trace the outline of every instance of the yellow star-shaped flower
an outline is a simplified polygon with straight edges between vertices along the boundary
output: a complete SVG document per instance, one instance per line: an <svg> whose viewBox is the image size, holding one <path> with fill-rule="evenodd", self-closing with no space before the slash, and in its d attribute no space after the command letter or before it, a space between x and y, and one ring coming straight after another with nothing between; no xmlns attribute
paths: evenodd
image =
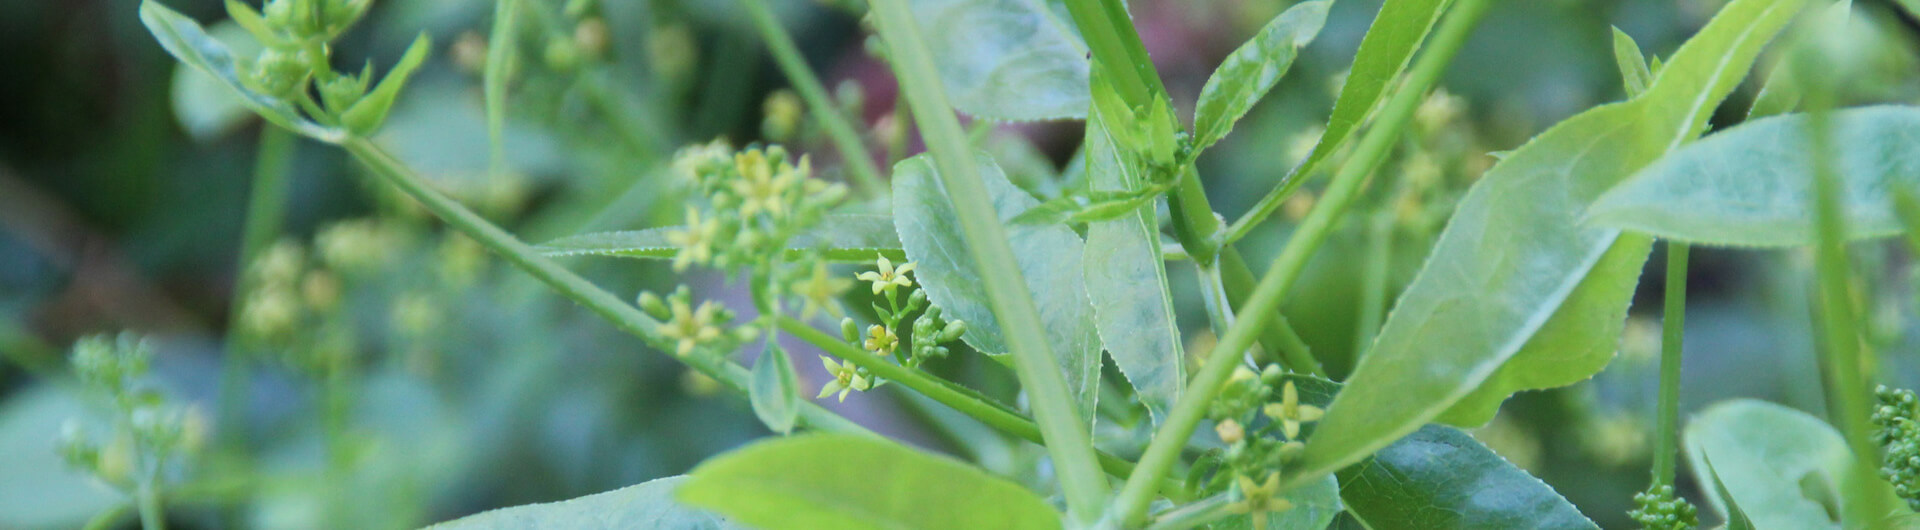
<svg viewBox="0 0 1920 530"><path fill-rule="evenodd" d="M704 264L710 261L713 255L713 243L718 237L719 223L714 219L703 219L696 207L687 206L686 224L682 229L667 231L666 240L679 249L673 262L674 271L682 271L692 264Z"/></svg>
<svg viewBox="0 0 1920 530"><path fill-rule="evenodd" d="M1311 405L1304 405L1299 402L1298 392L1295 385L1292 381L1287 381L1283 386L1281 403L1266 405L1263 409L1266 415L1275 421L1281 422L1284 433L1289 440L1298 438L1301 424L1318 420L1325 414L1321 408Z"/></svg>
<svg viewBox="0 0 1920 530"><path fill-rule="evenodd" d="M1250 514L1252 521L1250 528L1267 528L1267 518L1270 513L1284 512L1293 508L1292 502L1281 495L1279 476L1279 472L1270 472L1260 484L1256 484L1249 478L1243 475L1235 477L1245 499L1228 506L1229 511L1235 514Z"/></svg>
<svg viewBox="0 0 1920 530"><path fill-rule="evenodd" d="M905 275L915 269L916 264L912 262L905 263L895 268L891 261L884 256L879 256L876 261L877 271L869 271L858 274L856 278L862 281L872 282L872 293L877 295L884 291L891 291L897 287L912 287L915 283Z"/></svg>
<svg viewBox="0 0 1920 530"><path fill-rule="evenodd" d="M853 282L844 278L831 275L828 265L823 261L815 261L809 276L792 284L792 290L803 298L803 306L799 317L804 320L810 318L817 312L823 310L836 318L845 316L836 300L849 289Z"/></svg>
<svg viewBox="0 0 1920 530"><path fill-rule="evenodd" d="M689 303L677 297L670 302L672 318L660 328L661 335L676 340L676 355L685 357L700 343L714 340L722 336L722 331L714 324L720 307L711 301L703 301L697 309L692 308Z"/></svg>
<svg viewBox="0 0 1920 530"><path fill-rule="evenodd" d="M881 356L891 355L899 344L899 338L888 327L877 324L870 326L868 336L863 342L865 349Z"/></svg>
<svg viewBox="0 0 1920 530"><path fill-rule="evenodd" d="M834 379L828 382L815 399L822 399L837 392L839 401L843 402L848 393L855 390L864 391L871 387L871 381L859 374L852 362L840 363L827 356L820 356L823 364Z"/></svg>
<svg viewBox="0 0 1920 530"><path fill-rule="evenodd" d="M736 154L736 165L741 177L731 184L732 189L741 199L740 213L744 217L751 217L762 210L777 218L784 216L788 209L787 192L795 187L806 175L808 163L803 160L800 167L790 166L783 167L777 172L761 151L754 150Z"/></svg>

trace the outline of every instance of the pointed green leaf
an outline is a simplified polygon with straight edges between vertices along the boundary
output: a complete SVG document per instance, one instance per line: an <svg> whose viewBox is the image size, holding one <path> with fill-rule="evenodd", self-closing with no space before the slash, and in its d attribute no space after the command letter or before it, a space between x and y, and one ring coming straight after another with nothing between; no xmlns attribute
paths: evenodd
<svg viewBox="0 0 1920 530"><path fill-rule="evenodd" d="M1730 128L1687 146L1648 167L1595 201L1588 214L1592 224L1651 234L1661 238L1700 244L1777 247L1812 245L1815 235L1807 200L1813 179L1807 116L1796 114L1757 120ZM1903 231L1888 190L1897 188L1920 193L1920 151L1914 150L1914 138L1920 138L1920 106L1877 106L1836 111L1832 116L1834 158L1846 190L1842 197L1848 238L1859 239L1897 235Z"/></svg>
<svg viewBox="0 0 1920 530"><path fill-rule="evenodd" d="M1159 222L1153 207L1130 209L1131 215L1089 223L1084 258L1086 282L1097 329L1107 351L1149 412L1156 426L1182 394L1186 380L1185 359L1160 248ZM1134 167L1122 161L1105 129L1103 113L1093 110L1085 132L1086 172L1095 191L1145 189L1146 184Z"/></svg>
<svg viewBox="0 0 1920 530"><path fill-rule="evenodd" d="M1478 180L1464 197L1420 273L1402 295L1369 352L1361 360L1303 453L1303 476L1340 469L1414 431L1462 401L1514 358L1533 366L1524 379L1573 382L1591 375L1587 368L1604 365L1612 338L1597 333L1553 334L1554 329L1571 331L1612 326L1618 308L1584 307L1564 318L1576 319L1547 327L1574 294L1584 291L1616 292L1607 288L1579 289L1595 272L1637 274L1636 253L1615 250L1623 243L1619 231L1582 224L1583 206L1629 174L1699 134L1717 104L1739 83L1762 46L1793 17L1801 1L1734 0L1674 55L1670 66L1640 98L1583 112L1560 123L1513 152ZM1591 364L1561 365L1540 360L1570 346L1589 352L1607 352ZM1503 399L1513 378L1495 380L1502 388L1486 400ZM1592 279L1618 286L1628 278Z"/></svg>
<svg viewBox="0 0 1920 530"><path fill-rule="evenodd" d="M413 73L425 60L431 51L431 39L423 31L412 43L394 68L367 94L341 115L341 122L353 133L362 136L370 136L384 121L395 100Z"/></svg>
<svg viewBox="0 0 1920 530"><path fill-rule="evenodd" d="M1715 404L1693 416L1684 431L1686 457L1695 477L1716 477L1726 488L1708 498L1720 513L1730 513L1729 505L1737 505L1756 528L1790 528L1801 529L1842 528L1831 519L1829 513L1846 513L1844 507L1834 504L1853 497L1844 490L1850 482L1852 455L1840 433L1818 418L1787 407L1750 399L1740 399Z"/></svg>
<svg viewBox="0 0 1920 530"><path fill-rule="evenodd" d="M1025 121L1084 117L1087 106L1089 64L1086 45L1067 18L1049 0L916 0L908 4L934 58L939 76L954 107L967 114L988 119Z"/></svg>
<svg viewBox="0 0 1920 530"><path fill-rule="evenodd" d="M711 509L746 524L771 530L792 529L1055 529L1061 526L1060 516L1044 500L1016 484L959 461L918 451L875 437L814 434L767 440L710 459L693 470L676 495L682 502Z"/></svg>
<svg viewBox="0 0 1920 530"><path fill-rule="evenodd" d="M1613 28L1613 49L1615 60L1628 96L1635 97L1644 92L1652 82L1653 76L1647 65L1644 55L1635 41L1617 26Z"/></svg>
<svg viewBox="0 0 1920 530"><path fill-rule="evenodd" d="M1317 0L1294 5L1276 17L1256 35L1229 55L1210 77L1201 91L1196 109L1194 150L1198 151L1210 146L1230 132L1236 122L1258 102L1287 72L1300 49L1312 41L1323 26L1332 0Z"/></svg>
<svg viewBox="0 0 1920 530"><path fill-rule="evenodd" d="M819 250L825 259L838 262L870 262L881 256L898 261L906 258L891 220L887 216L859 214L835 214L824 216L817 225L789 241L788 257L797 257L807 252ZM543 254L552 257L591 255L654 259L673 259L679 250L668 242L666 235L682 227L664 227L632 231L604 232L572 236L545 243L539 247Z"/></svg>
<svg viewBox="0 0 1920 530"><path fill-rule="evenodd" d="M1739 505L1733 501L1732 495L1722 479L1711 463L1710 459L1703 457L1701 463L1709 476L1713 485L1712 494L1724 504L1727 512L1726 517L1726 530L1756 530L1751 519Z"/></svg>
<svg viewBox="0 0 1920 530"><path fill-rule="evenodd" d="M674 490L689 480L684 475L658 479L616 490L558 502L526 505L493 510L427 527L434 530L501 530L516 529L559 530L609 530L633 528L668 528L680 530L732 530L741 528L716 514L683 505L672 498Z"/></svg>
<svg viewBox="0 0 1920 530"><path fill-rule="evenodd" d="M243 96L226 87L219 78L198 68L182 63L175 66L171 81L171 103L176 118L191 137L200 142L210 141L242 124L255 115ZM228 44L233 53L244 56L257 54L261 46L242 26L228 22L214 25L207 31L218 41Z"/></svg>
<svg viewBox="0 0 1920 530"><path fill-rule="evenodd" d="M212 76L223 86L240 96L244 104L270 122L305 136L328 143L337 143L345 139L345 132L341 129L323 126L306 119L289 103L250 89L242 81L235 58L227 46L211 36L196 22L151 0L146 0L141 3L140 14L142 22L168 52L184 64Z"/></svg>
<svg viewBox="0 0 1920 530"><path fill-rule="evenodd" d="M907 257L918 264L914 274L933 302L952 318L967 321L967 330L961 339L977 350L994 356L1009 352L999 323L992 312L982 273L965 244L956 210L940 182L934 164L923 154L896 164L892 181L895 224ZM1012 249L1037 306L1052 350L1065 374L1069 390L1085 419L1092 422L1092 410L1098 391L1102 352L1082 266L1084 242L1066 225L1026 226L1009 223L1006 227ZM1038 202L1011 184L988 155L977 154L979 173L1003 223L1036 206Z"/></svg>
<svg viewBox="0 0 1920 530"><path fill-rule="evenodd" d="M1297 168L1312 168L1344 144L1348 137L1373 113L1386 89L1398 79L1450 0L1386 0L1362 40L1324 132L1308 157ZM1287 188L1296 187L1307 175L1294 174L1289 177Z"/></svg>
<svg viewBox="0 0 1920 530"><path fill-rule="evenodd" d="M797 374L787 353L770 337L760 357L756 361L752 369L749 390L751 406L757 416L773 431L784 434L791 432L803 402Z"/></svg>

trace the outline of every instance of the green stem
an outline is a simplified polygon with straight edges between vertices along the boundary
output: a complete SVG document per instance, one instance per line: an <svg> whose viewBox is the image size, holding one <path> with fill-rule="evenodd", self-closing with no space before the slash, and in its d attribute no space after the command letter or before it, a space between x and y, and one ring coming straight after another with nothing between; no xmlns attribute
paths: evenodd
<svg viewBox="0 0 1920 530"><path fill-rule="evenodd" d="M820 80L808 65L791 36L763 0L740 0L765 41L776 62L810 109L851 170L856 186L869 197L883 196L886 190L881 178L881 172L861 137L848 122Z"/></svg>
<svg viewBox="0 0 1920 530"><path fill-rule="evenodd" d="M1271 322L1258 331L1257 341L1266 351L1278 353L1280 362L1293 372L1309 374L1325 378L1327 374L1308 346L1293 327L1285 315L1276 308L1271 311ZM1231 307L1238 311L1247 307L1248 299L1256 284L1253 274L1235 247L1229 245L1221 248L1219 264L1222 284Z"/></svg>
<svg viewBox="0 0 1920 530"><path fill-rule="evenodd" d="M519 0L498 0L494 15L495 21L490 33L483 82L483 93L490 144L490 169L497 176L508 170L505 142L507 87L516 60L517 34L515 27L520 14Z"/></svg>
<svg viewBox="0 0 1920 530"><path fill-rule="evenodd" d="M1653 486L1674 485L1678 449L1678 416L1687 273L1690 248L1688 244L1669 241L1667 245L1667 261L1661 348L1658 411L1652 477Z"/></svg>
<svg viewBox="0 0 1920 530"><path fill-rule="evenodd" d="M1181 530L1203 526L1231 515L1229 494L1223 493L1212 496L1157 514L1151 523L1144 528L1148 530Z"/></svg>
<svg viewBox="0 0 1920 530"><path fill-rule="evenodd" d="M140 519L144 530L164 530L166 526L164 512L156 477L150 472L150 476L142 480L136 491L136 497Z"/></svg>
<svg viewBox="0 0 1920 530"><path fill-rule="evenodd" d="M995 211L975 162L974 150L968 145L933 66L933 60L904 0L876 0L870 3L876 26L889 47L891 61L959 219L968 250L980 267L991 307L1006 336L1021 384L1027 391L1045 443L1056 467L1072 520L1082 524L1093 523L1108 496L1109 487L1098 466L1087 422L1078 413L1050 346L1030 292L1008 242L1006 231Z"/></svg>
<svg viewBox="0 0 1920 530"><path fill-rule="evenodd" d="M1916 196L1914 192L1902 187L1894 187L1892 193L1895 213L1904 226L1906 239L1915 254L1920 254L1920 196Z"/></svg>
<svg viewBox="0 0 1920 530"><path fill-rule="evenodd" d="M1139 526L1143 521L1148 503L1152 500L1151 485L1171 469L1212 401L1233 370L1235 357L1253 343L1255 334L1269 323L1283 298L1308 261L1358 195L1368 176L1382 163L1428 90L1434 85L1489 6L1489 0L1461 0L1439 28L1429 50L1419 57L1403 88L1390 99L1377 124L1366 132L1350 161L1334 177L1326 193L1295 232L1238 315L1238 321L1221 338L1161 429L1157 432L1114 505L1117 521L1128 526ZM1301 479L1313 477L1291 477L1296 485Z"/></svg>
<svg viewBox="0 0 1920 530"><path fill-rule="evenodd" d="M658 334L659 323L639 310L561 266L518 239L436 190L420 176L373 143L363 138L349 138L340 145L379 177L413 198L453 228L491 250L513 265L547 285L558 293L596 313L619 329L656 345L669 344L668 340ZM745 393L750 380L749 370L723 358L690 354L677 359L738 392ZM806 425L828 431L873 434L867 429L809 402L801 410L801 419Z"/></svg>
<svg viewBox="0 0 1920 530"><path fill-rule="evenodd" d="M248 376L251 365L239 352L239 321L245 298L252 287L247 279L249 266L279 235L282 229L293 151L296 145L293 133L272 125L262 125L260 133L236 276L235 287L231 300L231 312L226 337L229 356L222 370L219 412L223 443L231 442L234 448L239 448L240 429L243 425L244 407L249 385Z"/></svg>
<svg viewBox="0 0 1920 530"><path fill-rule="evenodd" d="M1355 362L1368 351L1383 321L1388 301L1387 286L1393 252L1395 214L1391 202L1382 202L1370 217L1367 229L1367 256L1364 265L1354 347Z"/></svg>

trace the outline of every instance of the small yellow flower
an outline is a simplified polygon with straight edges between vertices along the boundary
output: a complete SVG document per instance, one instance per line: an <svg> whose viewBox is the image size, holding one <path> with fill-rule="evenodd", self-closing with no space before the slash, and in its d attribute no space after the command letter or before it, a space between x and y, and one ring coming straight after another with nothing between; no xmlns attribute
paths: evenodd
<svg viewBox="0 0 1920 530"><path fill-rule="evenodd" d="M836 300L851 287L853 281L831 275L828 265L823 261L816 261L808 277L795 283L792 287L793 291L803 297L803 305L800 318L804 320L810 318L817 312L823 310L837 318L844 316Z"/></svg>
<svg viewBox="0 0 1920 530"><path fill-rule="evenodd" d="M868 338L863 341L863 346L869 351L882 356L891 355L899 344L899 338L886 326L876 324L869 327Z"/></svg>
<svg viewBox="0 0 1920 530"><path fill-rule="evenodd" d="M1294 439L1298 437L1301 423L1317 421L1324 415L1324 411L1318 407L1299 403L1298 392L1295 385L1292 381L1287 381L1283 387L1281 403L1266 405L1263 410L1267 416L1282 423L1283 431L1288 439Z"/></svg>
<svg viewBox="0 0 1920 530"><path fill-rule="evenodd" d="M1267 528L1267 518L1270 513L1284 512L1293 508L1292 502L1282 496L1280 490L1279 472L1270 472L1261 484L1256 484L1249 478L1243 475L1236 477L1240 489L1245 498L1241 501L1228 506L1229 511L1236 514L1250 514L1252 521L1250 528Z"/></svg>
<svg viewBox="0 0 1920 530"><path fill-rule="evenodd" d="M795 187L805 177L810 165L804 158L800 166L783 166L776 172L773 164L769 162L761 151L753 150L740 153L735 156L735 166L741 177L731 184L733 192L741 197L740 213L745 217L750 217L763 210L777 218L787 214L787 192Z"/></svg>
<svg viewBox="0 0 1920 530"><path fill-rule="evenodd" d="M677 271L682 271L692 264L705 264L711 260L713 255L713 244L718 237L719 223L714 219L702 219L698 209L688 205L685 229L669 231L666 235L668 242L680 249L673 262L673 268Z"/></svg>
<svg viewBox="0 0 1920 530"><path fill-rule="evenodd" d="M878 271L869 271L858 274L855 278L872 283L872 293L877 295L884 291L891 291L896 287L912 287L915 283L905 275L914 270L917 265L913 262L907 262L896 268L887 257L881 256L876 261Z"/></svg>
<svg viewBox="0 0 1920 530"><path fill-rule="evenodd" d="M850 391L865 391L871 387L871 382L865 377L859 374L855 366L850 363L840 363L827 356L821 356L823 364L834 379L828 382L815 399L822 399L837 392L839 401L844 402L845 398Z"/></svg>
<svg viewBox="0 0 1920 530"><path fill-rule="evenodd" d="M696 310L686 301L677 297L670 301L672 319L660 328L661 335L677 341L675 354L679 356L687 356L698 344L718 339L723 332L715 325L716 315L721 308L712 301L703 301Z"/></svg>

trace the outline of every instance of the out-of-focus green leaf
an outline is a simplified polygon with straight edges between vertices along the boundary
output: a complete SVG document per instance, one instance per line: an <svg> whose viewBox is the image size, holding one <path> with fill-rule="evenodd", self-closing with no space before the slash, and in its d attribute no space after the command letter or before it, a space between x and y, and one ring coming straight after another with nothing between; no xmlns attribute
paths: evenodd
<svg viewBox="0 0 1920 530"><path fill-rule="evenodd" d="M1588 212L1592 224L1651 234L1660 238L1699 244L1777 247L1812 245L1816 234L1807 198L1811 195L1813 158L1806 148L1810 143L1807 116L1796 114L1767 118L1736 126L1691 144L1649 166L1596 201ZM1844 184L1842 210L1849 239L1895 236L1903 231L1888 190L1896 188L1920 192L1920 150L1913 149L1920 138L1920 107L1878 106L1836 111L1832 116L1834 161Z"/></svg>
<svg viewBox="0 0 1920 530"><path fill-rule="evenodd" d="M658 479L620 489L558 502L527 505L498 509L427 527L436 530L489 530L496 529L585 530L643 528L690 530L730 530L743 528L714 513L680 504L673 499L674 490L687 482L689 477L677 476Z"/></svg>
<svg viewBox="0 0 1920 530"><path fill-rule="evenodd" d="M1766 78L1749 109L1747 120L1752 120L1792 112L1800 103L1804 90L1790 60L1779 60ZM1814 23L1829 26L1822 31L1845 31L1844 27L1850 16L1852 0L1840 0L1830 5Z"/></svg>
<svg viewBox="0 0 1920 530"><path fill-rule="evenodd" d="M937 64L938 73L955 108L980 118L1022 121L1073 118L1084 118L1088 105L1089 51L1068 18L1053 9L1047 0L915 0L908 4Z"/></svg>
<svg viewBox="0 0 1920 530"><path fill-rule="evenodd" d="M1849 482L1852 455L1840 433L1816 417L1779 405L1745 398L1716 404L1693 416L1684 431L1685 451L1695 477L1715 477L1726 489L1709 497L1712 505L1720 513L1729 513L1729 505L1737 505L1755 528L1817 529L1842 527L1829 514L1845 513L1841 506L1828 504L1849 498L1844 489Z"/></svg>
<svg viewBox="0 0 1920 530"><path fill-rule="evenodd" d="M1362 40L1324 132L1307 158L1297 167L1310 168L1342 146L1348 138L1367 118L1377 106L1387 87L1396 81L1450 0L1386 0ZM1306 175L1295 174L1289 177L1296 182L1303 182Z"/></svg>
<svg viewBox="0 0 1920 530"><path fill-rule="evenodd" d="M1440 425L1427 425L1368 458L1339 471L1340 494L1350 515L1372 530L1418 530L1540 528L1571 529L1597 527L1551 487L1513 465L1464 432ZM1324 406L1331 402L1341 385L1314 377L1288 376L1296 384L1302 403ZM1311 440L1314 424L1304 425Z"/></svg>
<svg viewBox="0 0 1920 530"><path fill-rule="evenodd" d="M83 472L68 467L57 449L57 440L65 421L86 417L87 409L79 399L54 387L42 385L22 389L9 395L0 408L0 528L76 528L99 512L132 500Z"/></svg>
<svg viewBox="0 0 1920 530"><path fill-rule="evenodd" d="M1635 40L1617 27L1613 27L1613 50L1615 60L1628 96L1635 97L1644 92L1652 82L1653 75L1648 68L1644 55Z"/></svg>
<svg viewBox="0 0 1920 530"><path fill-rule="evenodd" d="M1000 324L992 313L981 271L966 247L956 209L938 179L937 170L925 154L897 163L892 181L895 225L908 258L918 264L914 274L931 300L951 317L968 322L963 340L977 350L994 356L1009 353ZM1102 357L1100 341L1084 277L1082 239L1065 225L1026 226L1009 223L1006 228L1012 249L1047 332L1047 338L1081 413L1091 423L1093 406L1097 398ZM979 173L1003 223L1037 205L1037 201L1011 184L990 157L977 153Z"/></svg>
<svg viewBox="0 0 1920 530"><path fill-rule="evenodd" d="M254 114L242 96L229 89L215 76L195 67L183 63L175 66L171 81L171 104L176 118L195 141L206 142L232 130ZM240 26L231 22L223 22L208 28L210 36L229 45L233 52L243 56L256 54L260 47L255 38Z"/></svg>
<svg viewBox="0 0 1920 530"><path fill-rule="evenodd" d="M198 23L152 0L144 0L140 9L141 20L164 48L182 63L212 76L243 99L244 104L272 123L320 141L335 143L345 140L346 134L342 129L320 125L305 118L289 103L255 91L247 87L241 80L233 54L226 45L207 34Z"/></svg>
<svg viewBox="0 0 1920 530"><path fill-rule="evenodd" d="M1332 0L1315 0L1294 5L1276 17L1256 35L1229 55L1210 77L1201 91L1196 108L1194 150L1200 150L1212 145L1231 131L1235 123L1251 109L1287 72L1300 49L1312 41L1323 26Z"/></svg>
<svg viewBox="0 0 1920 530"><path fill-rule="evenodd" d="M1751 519L1741 507L1733 501L1732 495L1722 479L1714 468L1710 460L1703 457L1702 464L1710 478L1713 486L1713 494L1725 504L1727 525L1725 530L1755 530L1755 526Z"/></svg>
<svg viewBox="0 0 1920 530"><path fill-rule="evenodd" d="M1156 426L1182 394L1186 378L1184 354L1162 259L1156 211L1151 207L1135 208L1120 218L1089 223L1084 258L1086 282L1097 329L1107 351L1149 412ZM1105 131L1103 116L1097 109L1091 112L1086 130L1085 153L1089 181L1095 190L1138 190L1148 187L1136 168L1124 162Z"/></svg>
<svg viewBox="0 0 1920 530"><path fill-rule="evenodd" d="M682 502L711 509L753 526L772 530L789 529L1052 529L1061 527L1060 515L1041 498L1019 486L961 462L911 449L881 438L848 435L805 435L764 441L715 457L695 468L676 494Z"/></svg>
<svg viewBox="0 0 1920 530"><path fill-rule="evenodd" d="M1617 230L1586 226L1581 219L1585 205L1631 173L1700 134L1716 105L1737 85L1764 44L1793 18L1802 1L1734 0L1674 55L1668 67L1641 98L1584 112L1558 124L1510 154L1472 186L1436 244L1425 266L1401 297L1371 349L1361 360L1305 450L1301 467L1303 477L1345 468L1459 405L1461 411L1491 411L1518 380L1570 383L1587 377L1611 355L1606 345L1617 338L1581 330L1614 326L1617 310L1584 300L1557 325L1548 326L1584 282L1632 282L1624 278L1593 278L1622 270L1633 276L1645 254L1616 250L1627 243ZM1555 364L1541 360L1571 350L1606 353L1592 363ZM1531 367L1523 377L1489 378L1517 357ZM1465 423L1473 414L1458 411L1446 419ZM1490 382L1500 390L1473 393ZM1612 288L1592 288L1598 294L1618 294ZM1604 263L1610 255L1631 263ZM1600 345L1578 343L1603 339Z"/></svg>
<svg viewBox="0 0 1920 530"><path fill-rule="evenodd" d="M803 401L796 372L787 353L773 340L769 340L761 355L756 361L751 371L750 402L755 414L772 430L783 434L791 432Z"/></svg>
<svg viewBox="0 0 1920 530"><path fill-rule="evenodd" d="M906 256L890 219L886 216L859 214L836 214L824 216L819 224L789 241L789 257L820 249L825 259L841 262L870 262L881 255L893 260L904 260ZM553 257L591 255L654 259L673 259L679 250L667 240L667 234L682 227L664 227L632 231L605 232L572 236L545 243L539 247L543 254Z"/></svg>
<svg viewBox="0 0 1920 530"><path fill-rule="evenodd" d="M395 100L412 75L425 60L431 51L431 39L423 31L411 44L395 67L367 94L341 115L341 121L354 135L371 136L385 120Z"/></svg>

